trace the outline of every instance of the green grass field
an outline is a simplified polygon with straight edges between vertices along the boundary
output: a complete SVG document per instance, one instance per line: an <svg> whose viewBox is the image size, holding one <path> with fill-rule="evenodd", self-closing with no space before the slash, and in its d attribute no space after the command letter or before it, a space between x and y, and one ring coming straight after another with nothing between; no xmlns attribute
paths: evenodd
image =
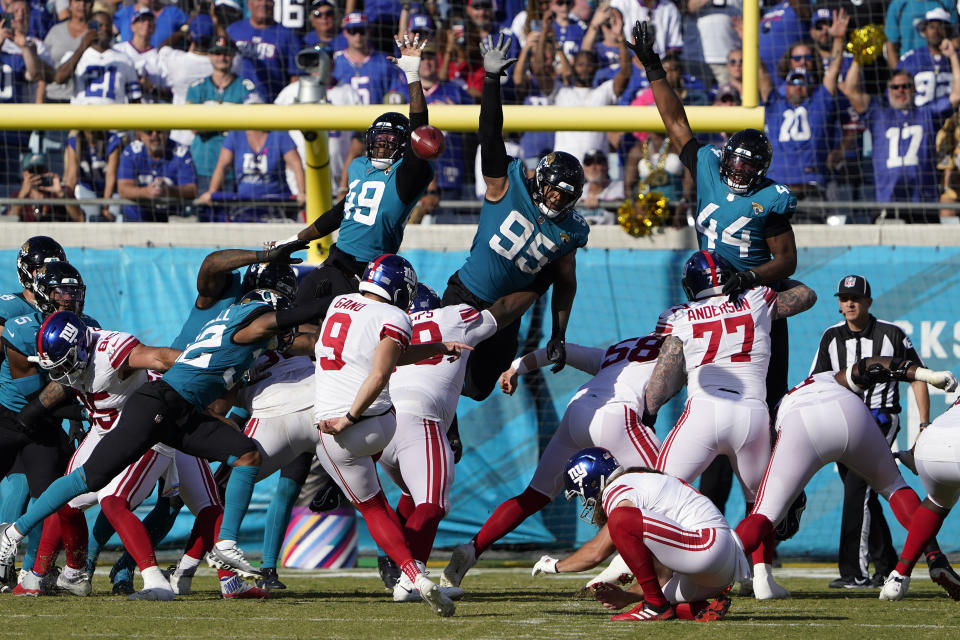
<svg viewBox="0 0 960 640"><path fill-rule="evenodd" d="M585 575L531 578L526 568L476 568L464 579L466 594L453 618L437 619L423 604L394 604L373 570L358 569L328 576L318 572L281 572L289 590L274 593L269 601L222 601L212 571L203 569L194 583L195 594L171 603L132 602L108 594L110 586L104 569L98 570L94 583L94 596L87 598L64 596L29 598L0 595L0 638L50 639L73 638L241 639L262 640L293 638L447 639L544 640L580 638L651 638L728 640L743 638L903 638L956 638L960 632L960 603L953 602L927 578L921 565L906 600L894 604L877 600L878 590L828 590L831 569L777 569L778 580L794 594L791 600L762 602L736 596L726 621L711 623L673 621L641 624L608 621L609 614L592 601L572 597L585 581Z"/></svg>

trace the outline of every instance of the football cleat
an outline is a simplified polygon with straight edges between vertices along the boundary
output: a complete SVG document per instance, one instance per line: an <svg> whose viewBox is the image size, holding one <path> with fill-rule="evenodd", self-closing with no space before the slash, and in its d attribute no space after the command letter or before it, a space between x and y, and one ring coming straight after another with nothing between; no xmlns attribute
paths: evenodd
<svg viewBox="0 0 960 640"><path fill-rule="evenodd" d="M616 586L624 586L633 582L634 577L630 569L620 555L616 554L613 558L608 566L603 571L588 582L584 587L584 591L595 591L600 584L604 584Z"/></svg>
<svg viewBox="0 0 960 640"><path fill-rule="evenodd" d="M952 600L960 601L960 578L948 564L946 567L936 567L929 570L930 577L933 581L944 589Z"/></svg>
<svg viewBox="0 0 960 640"><path fill-rule="evenodd" d="M424 602L438 615L442 617L449 617L455 614L456 607L455 603L443 593L438 585L429 580L425 574L421 573L417 577L414 584Z"/></svg>
<svg viewBox="0 0 960 640"><path fill-rule="evenodd" d="M174 601L176 598L172 590L168 589L154 588L146 588L131 594L126 598L129 600L152 601Z"/></svg>
<svg viewBox="0 0 960 640"><path fill-rule="evenodd" d="M451 558L448 564L444 569L441 576L440 585L448 587L460 587L463 578L469 569L473 567L477 562L475 544L471 541L454 548Z"/></svg>
<svg viewBox="0 0 960 640"><path fill-rule="evenodd" d="M422 599L420 594L413 582L404 574L401 575L394 587L393 592L393 600L396 602L418 602ZM448 587L440 586L439 589L442 594L451 600L458 600L462 598L464 594L463 588L457 587Z"/></svg>
<svg viewBox="0 0 960 640"><path fill-rule="evenodd" d="M35 574L31 571L24 571L17 585L13 590L14 595L19 596L28 596L37 597L41 595L45 595L42 583L42 577Z"/></svg>
<svg viewBox="0 0 960 640"><path fill-rule="evenodd" d="M775 581L771 571L771 565L761 563L754 565L753 580L753 586L754 596L756 600L785 599L790 597L790 593Z"/></svg>
<svg viewBox="0 0 960 640"><path fill-rule="evenodd" d="M166 575L171 588L175 595L185 596L191 594L192 590L192 580L194 576L193 572L186 574L179 574L174 571Z"/></svg>
<svg viewBox="0 0 960 640"><path fill-rule="evenodd" d="M82 570L69 576L65 573L61 573L57 579L56 585L58 589L68 592L76 596L82 597L89 596L92 591L92 584L90 576Z"/></svg>
<svg viewBox="0 0 960 640"><path fill-rule="evenodd" d="M892 601L902 600L907 593L910 581L910 576L903 576L894 570L887 577L881 589L879 596L879 600Z"/></svg>
<svg viewBox="0 0 960 640"><path fill-rule="evenodd" d="M643 602L641 602L632 609L626 612L612 616L610 621L620 621L643 622L650 621L669 620L675 618L675 612L673 607L668 604L662 608L655 608Z"/></svg>
<svg viewBox="0 0 960 640"><path fill-rule="evenodd" d="M393 560L387 556L378 556L377 560L378 568L378 572L385 587L389 591L393 591L400 577L401 573L399 568Z"/></svg>
<svg viewBox="0 0 960 640"><path fill-rule="evenodd" d="M718 621L724 619L731 606L732 602L725 591L718 595L715 599L711 601L709 605L698 613L694 618L695 621L707 622Z"/></svg>
<svg viewBox="0 0 960 640"><path fill-rule="evenodd" d="M13 581L16 575L14 570L14 566L19 540L15 539L10 535L13 524L3 524L0 533L0 582L8 583Z"/></svg>
<svg viewBox="0 0 960 640"><path fill-rule="evenodd" d="M115 595L132 595L135 591L133 584L133 574L131 570L126 568L120 568L115 564L111 569L109 576L112 584L112 593Z"/></svg>
<svg viewBox="0 0 960 640"><path fill-rule="evenodd" d="M232 575L234 576L219 578L221 594L224 599L268 599L269 595L268 591L262 588L249 585L237 575Z"/></svg>
<svg viewBox="0 0 960 640"><path fill-rule="evenodd" d="M285 584L279 580L276 568L267 568L261 567L260 570L262 578L256 581L256 586L261 589L272 590L282 590L287 588Z"/></svg>
<svg viewBox="0 0 960 640"><path fill-rule="evenodd" d="M245 557L241 548L233 541L220 541L214 545L210 552L206 554L206 562L214 568L232 571L246 578L262 578L260 571L249 563Z"/></svg>

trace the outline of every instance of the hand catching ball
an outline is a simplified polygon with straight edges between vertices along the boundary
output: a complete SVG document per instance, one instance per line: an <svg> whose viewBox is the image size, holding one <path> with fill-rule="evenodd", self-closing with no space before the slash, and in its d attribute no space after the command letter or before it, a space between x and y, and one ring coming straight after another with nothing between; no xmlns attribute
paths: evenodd
<svg viewBox="0 0 960 640"><path fill-rule="evenodd" d="M442 154L445 148L445 142L443 134L440 130L435 127L428 125L423 125L414 130L411 134L411 143L413 152L420 158L424 160L434 160Z"/></svg>

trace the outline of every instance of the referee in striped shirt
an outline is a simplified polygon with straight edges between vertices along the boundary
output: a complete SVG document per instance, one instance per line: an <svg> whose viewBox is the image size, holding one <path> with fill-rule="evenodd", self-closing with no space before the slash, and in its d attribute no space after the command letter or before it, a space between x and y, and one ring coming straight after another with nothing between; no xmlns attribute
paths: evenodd
<svg viewBox="0 0 960 640"><path fill-rule="evenodd" d="M922 361L904 331L897 325L878 319L868 312L872 303L870 284L862 275L848 275L840 280L836 294L844 321L829 328L823 333L811 373L842 370L863 357L884 356L904 358L922 365ZM844 465L838 464L840 476L845 485L838 559L840 578L829 583L832 588L858 588L882 585L884 577L897 565L897 551L893 546L889 530L876 494L861 477L849 472ZM861 395L888 442L892 443L899 429L899 414L901 410L898 381L892 381L871 386ZM930 402L926 382L911 382L923 427L928 423ZM876 571L872 582L867 566L872 557Z"/></svg>

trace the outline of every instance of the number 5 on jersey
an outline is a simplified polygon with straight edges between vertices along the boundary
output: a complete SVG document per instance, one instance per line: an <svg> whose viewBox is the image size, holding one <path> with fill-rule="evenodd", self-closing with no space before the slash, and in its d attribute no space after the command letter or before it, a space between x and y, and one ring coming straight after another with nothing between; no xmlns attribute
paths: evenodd
<svg viewBox="0 0 960 640"><path fill-rule="evenodd" d="M549 254L557 251L558 247L554 242L538 231L534 236L534 226L532 222L521 215L518 211L513 210L504 220L499 229L500 235L495 234L490 238L489 243L490 248L504 258L514 263L518 269L527 274L537 274L549 260ZM515 224L520 226L519 235L513 228ZM507 241L509 245L505 246L503 241Z"/></svg>

